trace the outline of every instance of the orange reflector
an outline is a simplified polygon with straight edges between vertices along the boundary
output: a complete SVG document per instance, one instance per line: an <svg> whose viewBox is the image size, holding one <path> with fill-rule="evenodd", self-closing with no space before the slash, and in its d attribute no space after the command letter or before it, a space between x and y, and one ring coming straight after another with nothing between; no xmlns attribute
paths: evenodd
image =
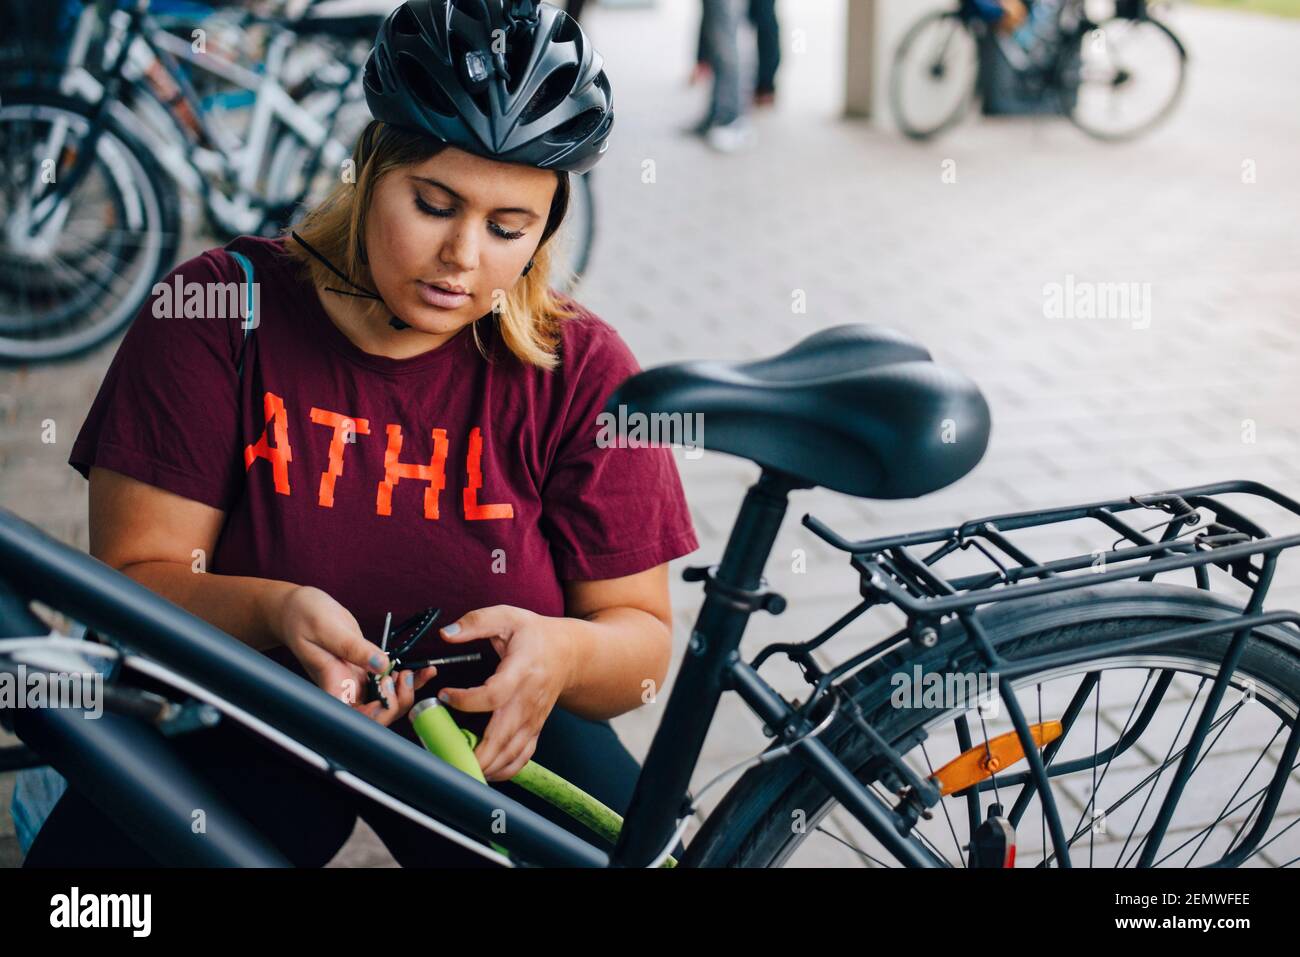
<svg viewBox="0 0 1300 957"><path fill-rule="evenodd" d="M1011 731L990 740L986 744L971 748L937 770L931 777L939 784L942 796L966 789L1004 770L1026 757L1017 732ZM1049 721L1029 726L1029 730L1039 749L1062 735L1062 726L1060 721Z"/></svg>

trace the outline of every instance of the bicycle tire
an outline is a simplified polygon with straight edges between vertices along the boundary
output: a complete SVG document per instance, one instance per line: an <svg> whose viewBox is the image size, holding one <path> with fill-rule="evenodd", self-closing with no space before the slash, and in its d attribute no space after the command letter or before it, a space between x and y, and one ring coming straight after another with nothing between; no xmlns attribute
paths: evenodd
<svg viewBox="0 0 1300 957"><path fill-rule="evenodd" d="M1241 615L1241 609L1206 591L1160 583L1117 582L1081 588L990 608L985 622L989 639L1000 654L1031 647L1037 652L1077 647L1105 638L1114 639L1116 629L1149 631ZM699 867L780 867L806 838L834 802L824 787L793 757L752 768L732 787L689 845L681 865ZM940 713L932 709L892 708L889 703L889 677L905 664L943 662L953 655L960 624L948 623L936 648L915 656L894 651L844 681L844 687L883 736L898 748L916 729L933 722ZM1255 630L1235 674L1246 675L1288 696L1292 707L1300 710L1300 632L1285 626L1270 626ZM840 714L821 737L863 784L873 783L867 742L847 718ZM1209 666L1221 660L1231 634L1163 647L1161 657L1186 655L1189 662ZM791 822L795 812L804 812L809 825L802 834L793 833ZM960 659L968 665L974 654L966 651ZM1034 720L1026 705L1026 719Z"/></svg>
<svg viewBox="0 0 1300 957"><path fill-rule="evenodd" d="M1181 100L1186 84L1187 52L1181 41L1166 24L1155 18L1146 18L1135 20L1119 17L1112 17L1097 25L1096 29L1104 29L1110 23L1144 24L1154 28L1171 43L1176 54L1178 75L1174 90L1162 107L1149 119L1129 130L1119 133L1108 133L1085 122L1079 116L1080 97L1076 94L1065 112L1073 125L1089 136L1103 142L1121 142L1133 139L1150 131L1168 118ZM1073 48L1069 53L1063 56L1057 66L1057 89L1063 89L1072 79L1064 75L1078 61L1079 51ZM1087 42L1086 38L1081 37L1079 43Z"/></svg>
<svg viewBox="0 0 1300 957"><path fill-rule="evenodd" d="M125 243L119 232L110 229L97 241L67 252L61 258L64 269L34 269L22 262L12 263L0 257L0 292L7 294L19 291L60 296L58 307L41 312L41 326L49 328L57 327L81 315L91 306L99 291L125 264L129 257L124 252ZM106 198L112 208L109 223L126 222L128 212L120 182L117 190L110 190ZM0 312L0 339L11 333L18 333L30 326L30 320ZM88 270L98 275L89 275L82 269L92 258L98 262ZM8 91L0 93L0 104L8 103L12 97Z"/></svg>
<svg viewBox="0 0 1300 957"><path fill-rule="evenodd" d="M132 281L130 289L89 325L39 339L0 334L0 362L41 362L68 359L91 351L123 330L146 300L153 285L173 267L181 236L180 198L177 188L140 140L109 115L101 134L127 166L139 200L152 222L142 234L152 242L152 252L145 249L139 278ZM6 95L0 105L0 118L10 115L58 115L89 126L97 108L81 99L46 90L28 89ZM56 327L70 317L53 315L44 328ZM111 175L105 181L117 184Z"/></svg>
<svg viewBox="0 0 1300 957"><path fill-rule="evenodd" d="M71 251L64 257L76 274L72 276L54 270L26 271L23 284L39 292L61 291L73 288L80 289L82 294L78 297L64 302L56 314L49 318L50 324L55 324L85 308L95 296L94 284L86 282L79 268L92 254L101 260L100 273L108 274L119 265L123 243L119 235L109 234L94 250L89 247ZM113 208L112 222L124 222L129 214L120 191L107 197ZM0 262L0 290L11 291L13 276L5 273L6 263ZM0 336L11 330L12 322L9 316L0 314ZM0 105L8 101L9 93L0 91Z"/></svg>
<svg viewBox="0 0 1300 957"><path fill-rule="evenodd" d="M570 178L572 192L569 208L561 231L566 232L570 265L563 267L568 274L558 278L564 281L551 283L561 292L570 293L577 287L589 269L595 239L597 220L594 191L591 186L592 171L585 174L574 174ZM575 206L574 197L579 200Z"/></svg>
<svg viewBox="0 0 1300 957"><path fill-rule="evenodd" d="M979 65L976 38L956 10L938 10L927 14L916 21L904 35L895 51L890 70L889 89L891 111L896 125L909 138L917 140L927 140L947 130L959 122L967 113L975 97L978 86ZM970 84L953 109L936 124L926 126L912 122L904 108L902 87L904 71L908 52L930 25L948 19L956 20L954 30L966 35L975 51L975 69L970 78Z"/></svg>

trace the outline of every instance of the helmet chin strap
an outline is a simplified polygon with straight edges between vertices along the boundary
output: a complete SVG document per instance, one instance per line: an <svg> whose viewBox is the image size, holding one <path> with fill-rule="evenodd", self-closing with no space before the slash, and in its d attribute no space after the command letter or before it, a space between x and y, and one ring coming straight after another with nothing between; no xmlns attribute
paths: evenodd
<svg viewBox="0 0 1300 957"><path fill-rule="evenodd" d="M382 297L375 292L353 282L312 246L294 231L289 234L297 242L311 255L342 281L358 291L351 292L333 287L325 287L325 291L341 295L382 301ZM389 320L389 325L396 330L411 328L411 326L393 314ZM531 259L520 275L525 277L534 266L535 260ZM490 311L479 319L492 315Z"/></svg>
<svg viewBox="0 0 1300 957"><path fill-rule="evenodd" d="M312 256L336 276L358 292L350 292L332 287L325 287L325 291L343 295L382 301L382 297L375 292L353 282L318 251L294 231L291 230L290 235L297 242Z"/></svg>

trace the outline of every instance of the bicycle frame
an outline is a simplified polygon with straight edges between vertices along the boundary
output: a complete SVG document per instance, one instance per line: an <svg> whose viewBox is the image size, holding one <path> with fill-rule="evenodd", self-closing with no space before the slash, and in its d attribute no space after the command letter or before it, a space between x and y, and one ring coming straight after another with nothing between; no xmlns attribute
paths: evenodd
<svg viewBox="0 0 1300 957"><path fill-rule="evenodd" d="M766 721L783 723L795 713L734 654L749 615L758 608L777 609L779 600L754 589L785 511L787 491L807 485L766 471L747 495L717 574L707 573L706 596L685 662L650 750L613 857L495 791L485 788L161 597L8 514L0 512L0 609L8 605L8 631L34 635L44 630L26 609L25 600L39 600L124 643L168 671L170 679L351 787L398 801L408 815L424 824L434 815L485 841L503 839L491 830L493 811L504 810L510 823L509 849L527 860L555 866L645 866L667 845L679 818L677 812L722 690L734 687ZM145 846L157 846L159 829L188 834L190 809L213 797L171 762L150 770L158 748L140 745L149 760L126 761L114 787L98 787L106 769L95 756L124 750L119 740L149 738L147 728L126 728L124 721L72 721L52 710L21 712L16 727L25 742L54 755L69 779L91 788L113 819L122 821ZM889 820L887 810L863 788L817 739L806 738L793 751L885 838L902 859L920 866L929 862L905 842ZM236 865L276 856L266 845L250 837L228 846L203 845L204 863ZM171 789L177 774L186 800L161 806L155 795L161 777ZM168 847L162 852L185 862L193 849Z"/></svg>
<svg viewBox="0 0 1300 957"><path fill-rule="evenodd" d="M764 589L761 575L793 490L810 487L798 479L765 469L745 497L719 566L687 569L686 579L704 581L706 594L680 672L642 768L617 846L610 856L493 790L482 787L209 625L6 513L0 513L0 614L11 623L20 605L27 635L41 632L22 599L41 600L118 639L170 672L167 678L349 786L387 802L428 827L435 816L484 841L503 840L491 827L493 811L504 810L510 823L509 849L527 861L558 866L647 866L670 843L721 693L734 690L798 760L902 863L922 868L938 862L908 837L908 818L878 799L811 731L814 705L834 681L882 650L878 645L823 675L808 654L872 604L888 602L908 611L913 639L923 647L941 616L956 615L992 673L1010 679L1049 665L1071 664L1110 651L1152 648L1175 641L1233 632L1232 642L1139 863L1150 865L1251 630L1278 622L1300 623L1296 612L1261 612L1278 553L1300 543L1300 534L1275 538L1213 496L1232 493L1256 494L1300 516L1300 504L1258 483L1230 482L1062 509L990 517L952 528L850 543L808 515L803 524L852 557L863 578L863 603L805 645L770 645L750 664L736 653L748 619L758 609L780 614L785 599ZM1203 583L1213 563L1253 589L1241 617L1122 639L1080 652L1005 661L994 652L976 614L977 606L1126 578L1149 581L1162 572L1192 567ZM144 727L70 720L63 714L24 712L18 729L25 741L55 755L70 779L101 787L103 774L118 775L96 793L115 818L129 822L151 808L139 840L150 847L161 820L188 831L188 808L220 806L202 786L161 755ZM1038 564L1008 539L1007 531L1082 518L1096 519L1134 544L1101 556L1118 567L1064 579L1062 572L1089 567L1096 555ZM779 649L798 662L818 690L803 706L792 707L756 673L763 659ZM991 557L986 541L1020 563L997 573L945 580L929 567L951 551L974 546ZM1300 743L1300 721L1288 739L1257 824L1224 864L1242 861L1264 836ZM1037 746L1026 744L1030 770L1003 780L1046 795L1058 863L1069 867L1068 848ZM225 847L205 845L206 863L239 864L275 853L251 835ZM1125 509L1155 507L1174 515L1155 542L1117 517ZM131 759L111 773L95 756L139 737L145 759ZM1022 743L1033 740L1009 680L998 684ZM1176 538L1204 506L1217 518L1198 544ZM156 806L159 776L188 796L172 811ZM909 546L943 543L923 560L910 557ZM875 746L902 769L901 758L876 735ZM966 795L976 803L979 787Z"/></svg>
<svg viewBox="0 0 1300 957"><path fill-rule="evenodd" d="M786 511L789 491L811 487L801 480L765 469L746 495L718 567L688 569L687 580L705 580L706 598L691 634L688 650L643 766L612 862L619 866L647 867L671 838L680 807L722 693L734 689L765 724L792 745L791 755L805 764L813 775L903 863L918 867L932 866L935 862L907 840L887 808L857 780L821 740L808 735L814 726L808 717L795 711L737 653L749 616L759 609L778 614L785 608L784 598L764 590L761 574Z"/></svg>

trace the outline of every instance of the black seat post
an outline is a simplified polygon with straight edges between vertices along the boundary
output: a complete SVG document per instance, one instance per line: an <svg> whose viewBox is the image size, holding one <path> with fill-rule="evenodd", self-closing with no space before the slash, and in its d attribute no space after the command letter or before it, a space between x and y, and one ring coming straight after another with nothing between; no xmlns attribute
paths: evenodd
<svg viewBox="0 0 1300 957"><path fill-rule="evenodd" d="M757 587L788 506L788 493L794 489L811 487L808 483L766 468L756 483L749 488L729 538L716 574L717 581L734 588L752 590Z"/></svg>
<svg viewBox="0 0 1300 957"><path fill-rule="evenodd" d="M691 634L688 649L641 772L612 861L619 866L645 867L665 847L675 827L676 812L681 806L721 694L729 687L729 669L751 613L762 608L779 613L779 596L759 592L762 572L785 514L790 490L811 487L804 481L766 469L748 490L717 570L687 569L687 580L706 580L706 597Z"/></svg>

